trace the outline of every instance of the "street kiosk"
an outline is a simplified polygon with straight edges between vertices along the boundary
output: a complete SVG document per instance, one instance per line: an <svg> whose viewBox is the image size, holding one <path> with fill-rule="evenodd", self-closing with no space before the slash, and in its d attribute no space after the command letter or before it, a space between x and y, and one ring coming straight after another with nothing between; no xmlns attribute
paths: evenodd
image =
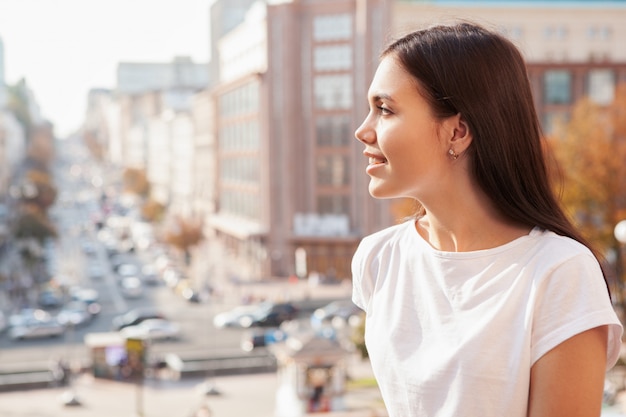
<svg viewBox="0 0 626 417"><path fill-rule="evenodd" d="M336 340L316 334L303 335L305 336L290 337L283 343L274 345L272 349L277 358L278 368L277 417L288 416L299 416L309 413L318 413L340 411L346 410L344 400L346 376L346 364L349 352L339 344Z"/></svg>

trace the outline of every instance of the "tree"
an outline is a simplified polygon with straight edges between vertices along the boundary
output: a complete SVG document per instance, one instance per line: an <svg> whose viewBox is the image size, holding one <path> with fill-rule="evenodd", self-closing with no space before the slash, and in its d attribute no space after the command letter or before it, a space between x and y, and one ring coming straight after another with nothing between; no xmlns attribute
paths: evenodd
<svg viewBox="0 0 626 417"><path fill-rule="evenodd" d="M37 205L31 204L22 204L19 214L13 226L14 227L13 234L16 239L34 239L41 243L42 243L48 238L53 238L57 236L57 231L44 212Z"/></svg>
<svg viewBox="0 0 626 417"><path fill-rule="evenodd" d="M150 185L144 170L133 168L128 168L123 172L123 176L124 190L133 193L137 195L145 197L149 195L150 189Z"/></svg>
<svg viewBox="0 0 626 417"><path fill-rule="evenodd" d="M202 222L192 219L188 219L176 216L166 229L164 238L165 242L175 247L184 253L186 262L190 263L190 248L201 242L203 238L202 226Z"/></svg>
<svg viewBox="0 0 626 417"><path fill-rule="evenodd" d="M563 180L562 201L575 223L580 227L583 234L603 253L620 254L620 246L613 234L614 226L626 217L626 85L620 85L616 90L615 98L609 106L600 106L585 98L575 105L569 123L564 123L550 141L561 170Z"/></svg>

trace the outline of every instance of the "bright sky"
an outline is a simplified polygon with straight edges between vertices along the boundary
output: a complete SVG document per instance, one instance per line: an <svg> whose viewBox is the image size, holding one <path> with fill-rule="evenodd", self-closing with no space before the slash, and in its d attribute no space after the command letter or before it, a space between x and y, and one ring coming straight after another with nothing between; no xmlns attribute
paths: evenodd
<svg viewBox="0 0 626 417"><path fill-rule="evenodd" d="M44 117L54 123L57 135L62 137L76 130L80 125L84 115L87 91L91 88L115 88L116 70L118 62L170 62L176 56L190 56L196 63L207 63L209 58L209 6L213 0L0 0L0 36L4 44L4 65L6 84L12 84L24 77L35 95Z"/></svg>

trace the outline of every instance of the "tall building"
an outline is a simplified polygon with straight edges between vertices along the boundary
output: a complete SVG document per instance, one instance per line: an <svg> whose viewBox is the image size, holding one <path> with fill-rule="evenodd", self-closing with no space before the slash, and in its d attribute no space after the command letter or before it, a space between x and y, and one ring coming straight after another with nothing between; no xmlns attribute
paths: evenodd
<svg viewBox="0 0 626 417"><path fill-rule="evenodd" d="M256 2L240 23L217 42L219 77L214 93L216 108L217 175L216 212L210 219L212 228L236 260L237 274L245 278L283 277L293 275L305 276L313 272L331 278L349 278L349 260L362 235L393 222L386 202L372 202L368 194L362 146L354 139L353 133L359 120L365 116L366 101L365 94L382 39L367 28L384 26L385 10L383 1L338 0L334 1L308 1Z"/></svg>
<svg viewBox="0 0 626 417"><path fill-rule="evenodd" d="M536 106L544 132L550 134L558 123L569 119L573 104L585 96L602 105L610 104L617 84L626 82L626 49L623 41L626 37L626 1L502 1L498 2L406 1L393 1L391 8L392 33L398 34L417 28L440 22L448 22L455 18L469 19L500 31L518 45L526 59Z"/></svg>

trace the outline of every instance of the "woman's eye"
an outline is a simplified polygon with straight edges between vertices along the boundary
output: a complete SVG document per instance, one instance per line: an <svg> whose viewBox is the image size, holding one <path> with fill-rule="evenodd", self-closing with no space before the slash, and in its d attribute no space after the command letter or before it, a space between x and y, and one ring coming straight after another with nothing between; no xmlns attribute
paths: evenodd
<svg viewBox="0 0 626 417"><path fill-rule="evenodd" d="M382 115L388 115L392 113L389 109L383 106L376 106L379 111Z"/></svg>

